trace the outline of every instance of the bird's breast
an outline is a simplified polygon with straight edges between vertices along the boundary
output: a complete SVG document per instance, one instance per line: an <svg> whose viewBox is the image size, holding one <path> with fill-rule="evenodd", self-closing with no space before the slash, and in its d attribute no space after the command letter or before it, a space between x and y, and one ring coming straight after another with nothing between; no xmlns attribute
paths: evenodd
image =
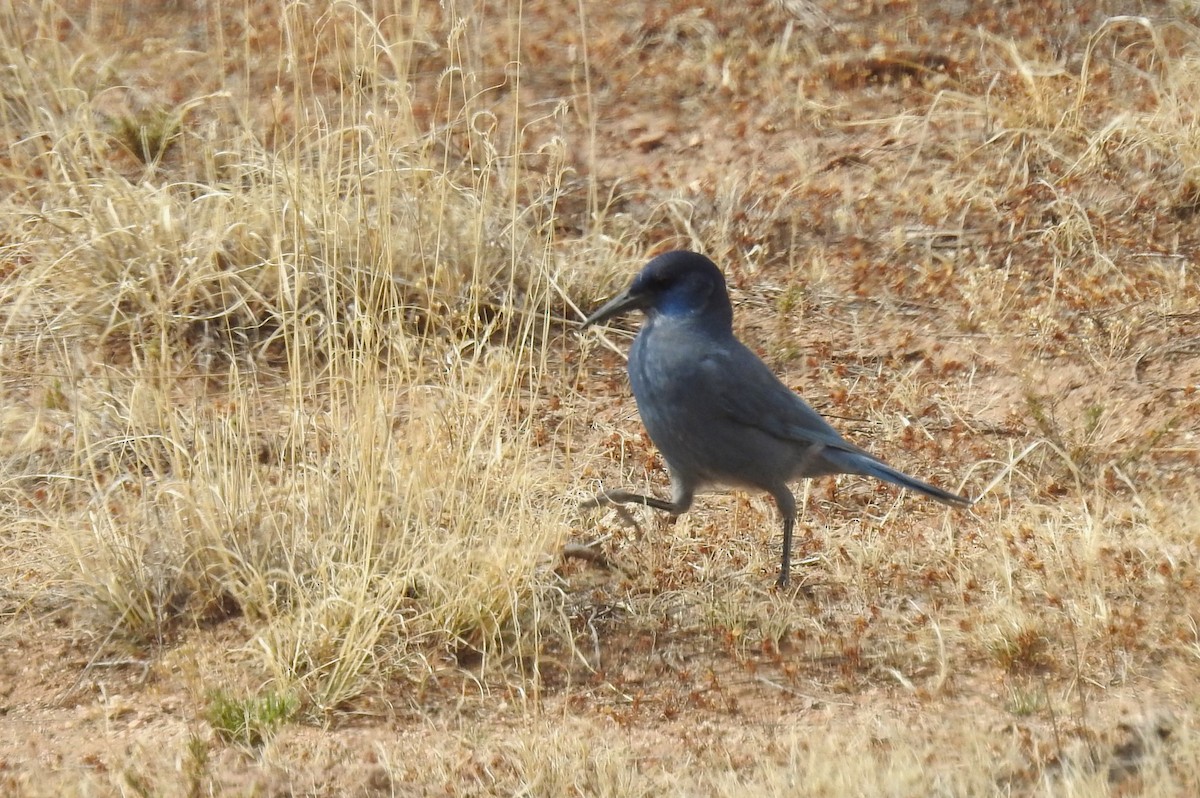
<svg viewBox="0 0 1200 798"><path fill-rule="evenodd" d="M713 411L706 399L711 396L712 391L700 366L701 360L712 349L685 336L649 327L636 339L629 358L629 374L633 391L644 419L649 415L672 418L691 417Z"/></svg>
<svg viewBox="0 0 1200 798"><path fill-rule="evenodd" d="M714 386L710 385L711 372L701 367L703 358L712 354L715 347L698 336L683 335L683 330L644 329L631 350L629 362L629 374L633 391L643 423L652 440L675 471L701 477L711 477L716 469L712 447L728 433L728 422L721 411Z"/></svg>

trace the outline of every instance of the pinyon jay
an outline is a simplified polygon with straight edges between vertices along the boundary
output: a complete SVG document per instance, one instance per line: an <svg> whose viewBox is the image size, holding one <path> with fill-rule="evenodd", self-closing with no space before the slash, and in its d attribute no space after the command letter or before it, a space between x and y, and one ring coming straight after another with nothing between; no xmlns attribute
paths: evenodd
<svg viewBox="0 0 1200 798"><path fill-rule="evenodd" d="M604 492L584 506L637 503L679 515L690 509L696 489L715 484L761 489L772 496L783 519L783 548L778 587L788 586L796 504L788 481L839 473L866 475L921 493L947 505L966 507L973 501L899 472L844 438L733 335L731 304L722 272L708 257L688 251L671 251L653 258L624 291L587 318L583 327L596 325L631 310L642 310L647 317L630 350L628 372L636 402L645 427L666 461L672 484L671 502L622 490Z"/></svg>

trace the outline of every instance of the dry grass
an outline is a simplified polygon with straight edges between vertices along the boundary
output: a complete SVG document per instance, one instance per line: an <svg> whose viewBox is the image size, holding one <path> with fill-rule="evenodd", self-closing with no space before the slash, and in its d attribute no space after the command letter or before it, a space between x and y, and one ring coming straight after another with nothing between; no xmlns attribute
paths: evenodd
<svg viewBox="0 0 1200 798"><path fill-rule="evenodd" d="M7 153L0 160L0 372L3 392L0 527L0 791L10 795L407 794L468 795L1180 795L1200 790L1196 473L1199 352L1200 21L1190 4L1032 2L956 10L949 4L772 4L751 15L717 5L621 3L603 6L539 3L127 4L12 4L0 13L0 44L9 67L0 118ZM661 490L665 475L627 394L619 331L579 338L570 322L620 285L648 254L671 245L703 249L727 268L742 336L846 433L904 469L985 497L960 515L861 480L820 480L807 487L796 590L772 591L779 526L767 498L733 493L705 497L678 522L574 509L603 484ZM559 557L567 541L597 541L616 570Z"/></svg>

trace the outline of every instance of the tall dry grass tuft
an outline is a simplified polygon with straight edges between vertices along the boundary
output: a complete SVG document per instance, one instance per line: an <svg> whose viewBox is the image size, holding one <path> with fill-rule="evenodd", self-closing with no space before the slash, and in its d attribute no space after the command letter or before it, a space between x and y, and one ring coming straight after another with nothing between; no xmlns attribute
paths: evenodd
<svg viewBox="0 0 1200 798"><path fill-rule="evenodd" d="M11 421L28 426L10 460L6 490L22 499L44 535L33 591L75 610L103 638L161 639L180 627L240 615L278 688L298 692L317 710L337 706L386 675L420 678L446 657L482 654L485 665L536 652L530 645L546 627L548 566L565 528L564 471L533 442L528 398L549 376L544 341L553 331L551 308L562 306L560 276L549 250L548 214L517 211L512 173L524 155L486 122L494 117L465 86L478 80L463 63L445 77L446 124L422 131L411 122L403 49L348 3L320 12L296 2L283 9L285 56L303 64L310 46L336 48L347 70L333 95L308 74L274 97L270 123L259 124L217 93L177 109L182 129L155 158L130 158L120 142L136 92L118 83L120 64L101 64L88 52L72 61L46 32L61 22L59 9L19 16L11 6L0 21L0 44L16 66L4 121L6 139L17 142L3 183L14 189L0 210L20 233L5 242L3 361L26 389L27 404ZM544 196L553 197L557 167L545 173Z"/></svg>

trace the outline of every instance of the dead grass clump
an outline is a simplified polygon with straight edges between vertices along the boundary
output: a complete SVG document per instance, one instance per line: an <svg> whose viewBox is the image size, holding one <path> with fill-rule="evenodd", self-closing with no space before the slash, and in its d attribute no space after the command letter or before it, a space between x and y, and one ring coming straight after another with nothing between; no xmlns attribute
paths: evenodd
<svg viewBox="0 0 1200 798"><path fill-rule="evenodd" d="M21 58L8 131L16 139L38 130L27 170L43 169L36 189L11 194L2 210L9 219L24 215L22 241L12 246L3 284L6 363L60 375L23 420L44 430L19 442L28 458L45 466L35 479L14 470L11 483L49 534L37 571L55 575L55 596L104 639L168 641L186 627L241 616L276 688L318 711L338 706L389 674L417 678L459 658L487 666L537 652L536 641L546 630L548 558L563 530L562 503L546 486L561 481L552 463L536 458L526 395L544 380L550 306L561 301L543 236L502 194L507 159L475 98L451 95L458 109L450 126L422 131L388 115L391 93L406 90L394 64L370 81L339 82L340 98L370 119L324 117L315 86L292 97L305 111L286 140L266 147L212 96L153 143L142 121L116 134L143 164L135 171L113 155L96 94L77 85L94 53L69 69L52 43ZM310 18L294 3L284 19L323 35L357 75L371 51L369 21L342 5L334 15ZM18 47L11 9L2 32L6 49ZM38 73L50 52L56 80ZM450 157L461 140L471 149Z"/></svg>

